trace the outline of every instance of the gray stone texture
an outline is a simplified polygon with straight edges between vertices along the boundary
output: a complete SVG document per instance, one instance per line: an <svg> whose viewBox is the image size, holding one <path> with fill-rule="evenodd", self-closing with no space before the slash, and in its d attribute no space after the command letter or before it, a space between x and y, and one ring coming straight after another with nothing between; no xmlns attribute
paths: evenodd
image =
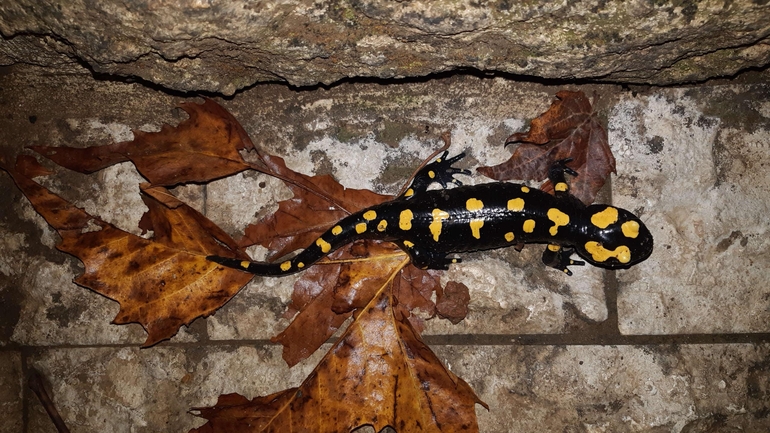
<svg viewBox="0 0 770 433"><path fill-rule="evenodd" d="M611 272L589 267L577 268L573 278L541 266L539 246L468 254L441 279L463 281L470 289L470 315L457 326L436 318L426 321L425 338L445 364L468 382L491 408L477 410L481 432L565 431L570 432L634 431L645 432L767 431L770 427L770 293L767 214L770 210L770 88L766 73L751 73L730 81L714 81L696 86L661 88L608 85L554 86L464 75L391 84L347 83L324 89L298 91L279 84L261 85L219 102L236 116L257 145L285 157L289 166L305 173L331 173L345 185L394 194L419 162L439 146L439 133L451 130L453 152L469 152L460 165L468 168L500 162L511 154L501 144L510 133L526 129L530 119L545 111L560 88L581 89L593 98L600 117L608 126L610 145L618 161L618 172L598 198L637 212L655 234L656 250L648 260L630 269ZM31 367L45 374L57 406L73 432L183 432L202 423L186 410L213 404L219 394L237 392L250 398L300 384L329 346L294 368L288 368L269 339L289 323L283 316L295 278L257 278L212 317L195 321L171 340L148 349L138 349L145 336L139 325L112 326L117 304L70 282L83 269L79 261L54 249L58 237L34 211L5 174L0 174L0 188L8 198L0 201L0 387L0 432L54 432L53 426L25 382ZM178 124L186 115L173 107L184 99L135 83L98 80L82 74L49 76L44 68L15 65L0 73L0 145L5 152L32 154L23 147L32 144L83 146L130 139L131 129L158 130L163 123ZM139 174L126 163L86 177L42 161L56 173L40 180L51 190L124 229L138 233L136 225L145 209L138 197ZM246 225L271 212L289 194L279 182L249 172L202 186L181 187L173 191L238 238ZM486 182L474 175L466 183Z"/></svg>
<svg viewBox="0 0 770 433"><path fill-rule="evenodd" d="M396 2L365 0L343 1L243 1L211 2L195 0L148 1L78 0L62 2L31 0L15 0L0 4L0 65L21 63L45 67L49 72L82 72L84 66L94 73L124 77L176 90L230 94L259 82L283 82L296 86L330 84L346 78L365 77L387 78L412 77L469 69L548 79L584 79L629 83L671 84L701 81L713 77L730 76L744 69L766 66L770 57L770 8L765 0L707 1L659 1L643 0L527 2L511 1L420 1Z"/></svg>

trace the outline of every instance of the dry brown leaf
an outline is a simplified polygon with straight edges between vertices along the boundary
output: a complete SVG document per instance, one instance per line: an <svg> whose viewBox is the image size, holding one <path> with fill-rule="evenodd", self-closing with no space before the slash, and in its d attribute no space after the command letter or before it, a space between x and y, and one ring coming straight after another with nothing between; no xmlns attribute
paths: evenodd
<svg viewBox="0 0 770 433"><path fill-rule="evenodd" d="M190 433L240 432L325 433L346 432L363 425L372 425L377 432L389 425L399 432L478 432L474 406L480 404L486 406L474 393L468 384L444 367L433 352L421 340L406 318L408 313L394 304L390 282L386 282L369 304L358 313L356 319L301 386L251 400L235 394L223 395L214 407L193 409L208 423ZM393 271L392 278L407 261L402 261Z"/></svg>
<svg viewBox="0 0 770 433"><path fill-rule="evenodd" d="M463 320L467 315L468 311L468 306L470 299L469 288L465 285L461 283L453 281L449 281L443 289L439 288L437 292L436 309L439 316L448 320L452 323L456 324Z"/></svg>
<svg viewBox="0 0 770 433"><path fill-rule="evenodd" d="M429 318L434 317L436 312L436 306L433 300L433 294L438 292L441 288L440 283L440 275L444 272L435 270L424 270L417 268L413 264L404 268L395 280L393 289L394 297L404 309L411 312L415 310L419 310L427 314ZM415 315L410 315L409 320L414 328L420 333L424 330L425 325L421 316Z"/></svg>
<svg viewBox="0 0 770 433"><path fill-rule="evenodd" d="M407 256L393 244L374 241L360 241L340 249L330 255L329 260L310 267L295 284L295 288L289 310L298 313L288 327L271 340L284 345L283 358L290 367L305 359L313 353L339 329L347 318L357 309L365 307L383 284L391 278L394 264L399 264Z"/></svg>
<svg viewBox="0 0 770 433"><path fill-rule="evenodd" d="M293 251L304 248L309 245L329 227L343 218L357 211L391 199L391 196L374 193L368 190L347 189L328 175L308 176L293 171L287 168L282 158L269 155L260 155L263 165L254 168L283 180L294 194L293 198L279 202L279 208L275 213L246 228L244 238L239 241L239 246L244 247L258 244L270 249L268 260L281 257Z"/></svg>
<svg viewBox="0 0 770 433"><path fill-rule="evenodd" d="M31 179L41 176L46 176L52 174L52 172L41 165L34 157L27 155L18 155L15 170L19 173Z"/></svg>
<svg viewBox="0 0 770 433"><path fill-rule="evenodd" d="M63 238L57 248L80 259L85 264L85 272L74 281L120 303L120 311L114 320L115 324L140 323L148 333L145 347L175 335L181 325L186 325L196 318L208 316L220 307L250 280L251 276L235 270L222 268L204 258L209 254L236 254L234 241L220 230L213 235L208 232L210 222L185 205L176 202L176 210L165 206L153 197L162 196L167 203L173 201L165 190L152 188L144 198L150 209L151 229L155 231L155 238L147 239L131 234L88 214L49 191L18 171L4 167L36 210ZM25 171L31 170L27 160Z"/></svg>
<svg viewBox="0 0 770 433"><path fill-rule="evenodd" d="M549 169L556 161L568 158L573 158L568 166L576 171L579 175L572 180L570 192L586 204L591 204L609 176L615 169L615 160L610 150L606 131L597 118L586 95L582 92L561 91L556 94L557 98L548 110L532 121L529 132L512 134L505 143L520 143L509 160L496 166L480 167L476 170L480 173L495 180L533 180L540 181L546 179ZM553 187L548 180L541 188L548 192L553 192Z"/></svg>
<svg viewBox="0 0 770 433"><path fill-rule="evenodd" d="M213 100L205 99L204 104L184 103L180 107L189 114L189 118L175 127L164 125L160 131L152 133L133 131L135 137L133 141L86 148L31 146L32 149L62 166L83 173L91 173L121 162L132 161L140 173L154 185L170 186L191 182L203 182L231 175L250 168L238 152L243 149L252 150L254 146L245 131L233 116Z"/></svg>
<svg viewBox="0 0 770 433"><path fill-rule="evenodd" d="M87 173L129 159L156 186L208 180L251 168L282 179L294 192L294 198L280 203L276 214L247 229L247 236L238 244L216 226L161 187L142 185L143 198L149 209L140 222L141 229L154 232L150 240L123 231L83 212L24 176L48 174L26 159L18 171L8 170L36 208L63 237L59 248L83 260L86 270L76 281L122 304L114 323L140 322L148 332L147 346L174 335L180 326L216 310L250 280L251 275L206 261L206 254L247 258L240 247L257 243L269 247L273 258L307 246L330 226L347 215L391 198L368 191L346 189L328 176L304 176L287 168L282 159L256 151L256 162L244 162L237 150L254 148L235 119L211 100L201 105L185 104L191 119L153 134L138 133L134 142L88 149L40 148L35 149L68 167ZM422 324L409 312L418 308L434 316L433 292L443 299L437 271L422 271L408 265L406 255L393 244L359 240L331 254L327 260L305 271L296 285L290 310L298 312L290 326L274 339L284 345L284 357L291 366L310 355L352 316L355 320L301 387L251 401L235 395L222 395L217 407L200 410L211 421L199 431L337 431L370 424L379 430L388 424L402 431L477 431L474 404L481 403L467 384L446 369L419 337L414 327Z"/></svg>
<svg viewBox="0 0 770 433"><path fill-rule="evenodd" d="M353 310L360 308L371 300L372 289L382 277L380 273L382 266L375 259L384 259L394 254L403 255L402 251L392 244L370 241L352 243L331 254L329 259L344 263L316 265L303 272L295 287L287 317L291 317L298 312L293 322L272 341L284 344L283 358L289 365L293 365L309 356L338 330ZM292 199L280 202L278 212L247 228L246 237L239 242L241 247L258 243L270 249L269 258L282 257L295 250L304 248L316 240L325 230L349 214L385 201L391 197L362 190L346 189L329 176L306 176L288 169L281 158L259 153L259 164L253 167L282 179L296 193ZM424 271L409 265L396 279L394 295L409 312L418 307L432 316L436 313L432 296L439 286L437 271ZM424 325L419 317L412 315L409 319L419 331ZM369 260L367 267L343 262L363 259Z"/></svg>

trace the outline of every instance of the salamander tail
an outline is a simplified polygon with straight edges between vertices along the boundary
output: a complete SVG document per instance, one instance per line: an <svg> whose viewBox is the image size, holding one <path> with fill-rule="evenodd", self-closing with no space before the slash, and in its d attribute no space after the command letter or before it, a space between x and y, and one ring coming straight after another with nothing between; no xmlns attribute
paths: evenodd
<svg viewBox="0 0 770 433"><path fill-rule="evenodd" d="M285 270L286 264L276 264L261 262L255 262L239 259L211 255L206 257L207 260L220 264L224 266L258 275L265 276L284 275L292 273Z"/></svg>

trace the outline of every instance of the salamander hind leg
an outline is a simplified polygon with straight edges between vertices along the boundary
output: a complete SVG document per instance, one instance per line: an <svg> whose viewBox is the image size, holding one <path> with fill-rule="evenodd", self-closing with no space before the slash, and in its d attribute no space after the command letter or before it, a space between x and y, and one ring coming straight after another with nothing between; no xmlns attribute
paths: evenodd
<svg viewBox="0 0 770 433"><path fill-rule="evenodd" d="M575 249L571 248L564 248L556 244L549 244L543 253L542 260L545 265L556 269L562 271L571 277L572 273L568 268L568 266L582 266L586 263L582 261L575 261L570 258Z"/></svg>
<svg viewBox="0 0 770 433"><path fill-rule="evenodd" d="M425 192L432 183L436 182L445 188L451 183L458 186L463 185L461 181L453 177L458 174L468 175L472 174L469 170L452 167L453 164L463 158L465 154L461 153L451 158L445 158L449 153L445 151L441 156L418 171L413 180L410 186L401 197L409 198L414 195Z"/></svg>

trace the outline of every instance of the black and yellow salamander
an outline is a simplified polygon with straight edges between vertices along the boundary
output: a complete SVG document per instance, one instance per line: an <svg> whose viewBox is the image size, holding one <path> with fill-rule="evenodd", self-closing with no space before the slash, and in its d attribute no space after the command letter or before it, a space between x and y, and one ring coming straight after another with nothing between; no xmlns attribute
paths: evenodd
<svg viewBox="0 0 770 433"><path fill-rule="evenodd" d="M596 204L587 206L570 194L564 174L577 175L566 164L569 159L556 162L549 170L549 177L555 188L554 196L524 185L502 182L465 186L453 176L457 174L470 175L469 171L452 167L464 154L447 159L447 152L418 171L408 189L396 199L363 210L344 218L324 233L311 245L292 258L278 263L255 262L210 255L208 260L233 268L264 276L287 275L301 271L337 249L356 240L365 238L391 241L399 245L410 257L413 264L421 269L447 269L450 264L460 262L455 253L499 248L528 243L548 243L543 255L543 263L571 275L568 265L584 265L583 261L573 261L570 257L574 251L589 263L606 268L625 268L645 260L653 250L653 236L639 218L627 211L613 206ZM436 181L444 188L429 191L428 186ZM446 188L450 182L458 187Z"/></svg>

